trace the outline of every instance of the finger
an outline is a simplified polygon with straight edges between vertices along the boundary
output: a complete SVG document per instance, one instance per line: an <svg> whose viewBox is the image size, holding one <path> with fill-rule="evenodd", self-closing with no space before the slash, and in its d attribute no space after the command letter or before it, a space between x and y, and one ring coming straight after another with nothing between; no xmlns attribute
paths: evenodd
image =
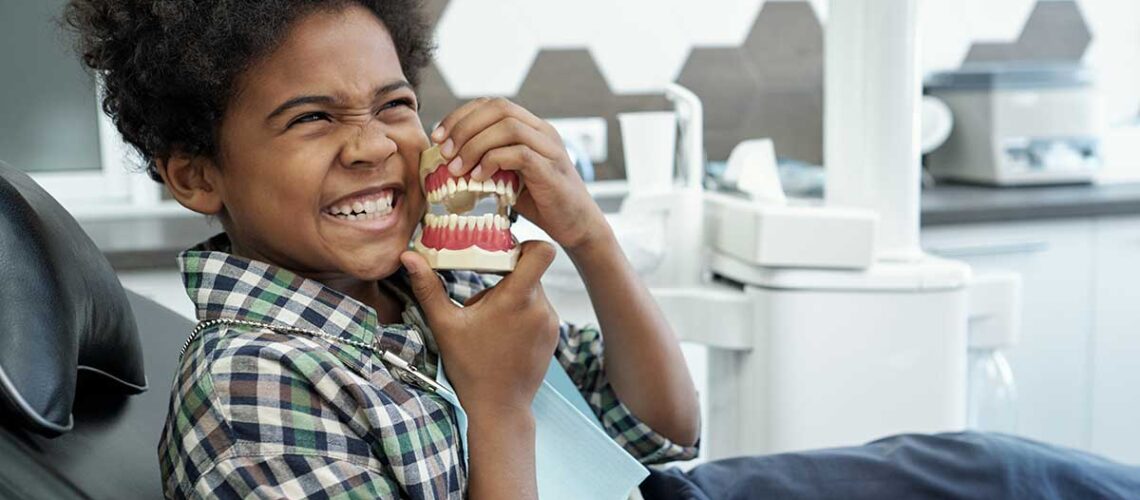
<svg viewBox="0 0 1140 500"><path fill-rule="evenodd" d="M439 277L422 256L412 251L405 251L400 255L400 259L408 273L414 295L429 318L435 318L448 313L455 309Z"/></svg>
<svg viewBox="0 0 1140 500"><path fill-rule="evenodd" d="M491 177L493 173L500 170L515 171L521 172L524 180L529 183L546 179L554 175L555 171L555 162L526 145L518 144L516 145L496 148L485 153L480 160L478 176L474 172L471 176L477 180L484 180Z"/></svg>
<svg viewBox="0 0 1140 500"><path fill-rule="evenodd" d="M454 110L445 117L431 134L432 141L439 144L447 138L449 132L456 123L477 108L490 100L489 98L482 97L467 102ZM454 154L454 149L451 149L448 153Z"/></svg>
<svg viewBox="0 0 1140 500"><path fill-rule="evenodd" d="M562 154L562 145L516 118L508 117L483 130L466 142L458 154L459 162L463 167L459 172L451 171L451 175L461 175L469 170L466 166L480 165L482 167L476 180L486 180L492 172L485 172L490 166L485 160L486 154L498 148L522 147L523 149L512 154L503 156L503 160L515 160L515 170L528 170L528 167L538 167L545 170L549 168L552 159Z"/></svg>
<svg viewBox="0 0 1140 500"><path fill-rule="evenodd" d="M470 306L480 301L492 288L485 288L474 295L470 297L464 301L464 307Z"/></svg>
<svg viewBox="0 0 1140 500"><path fill-rule="evenodd" d="M506 99L498 98L483 103L457 121L450 127L446 129L448 140L452 141L456 149L453 153L459 152L467 141L487 128L508 117L513 118L539 132L550 126L544 121L538 118L524 108ZM445 153L445 157L452 160L452 156ZM552 136L558 137L555 131Z"/></svg>
<svg viewBox="0 0 1140 500"><path fill-rule="evenodd" d="M542 276L554 260L556 253L555 247L549 243L542 241L532 241L521 243L519 259L514 270L500 282L494 289L502 289L506 293L513 294L524 294L529 296L536 288L540 288L539 283Z"/></svg>

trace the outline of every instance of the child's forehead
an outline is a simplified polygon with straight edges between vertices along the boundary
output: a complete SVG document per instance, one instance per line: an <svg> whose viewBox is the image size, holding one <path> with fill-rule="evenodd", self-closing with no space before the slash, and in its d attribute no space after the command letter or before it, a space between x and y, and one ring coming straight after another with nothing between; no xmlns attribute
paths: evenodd
<svg viewBox="0 0 1140 500"><path fill-rule="evenodd" d="M362 7L356 6L337 12L317 11L298 18L276 47L248 67L242 79L240 91L248 100L281 102L299 95L326 95L341 103L349 103L372 98L380 87L400 82L407 86L395 46L388 31L376 16Z"/></svg>

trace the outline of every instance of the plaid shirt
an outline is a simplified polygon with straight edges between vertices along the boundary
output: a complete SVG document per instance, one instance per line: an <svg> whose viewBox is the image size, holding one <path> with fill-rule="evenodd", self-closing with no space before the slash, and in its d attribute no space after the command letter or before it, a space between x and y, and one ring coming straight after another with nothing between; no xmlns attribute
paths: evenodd
<svg viewBox="0 0 1140 500"><path fill-rule="evenodd" d="M324 285L281 268L231 255L225 233L183 253L179 259L187 292L196 305L199 320L226 318L318 331L336 340L300 334L277 333L269 329L224 324L203 329L185 351L173 386L167 422L158 448L165 494L174 498L464 498L468 481L454 408L438 395L402 381L381 360L377 350L387 350L435 378L438 349L401 272L382 282L406 303L400 324L379 324L373 309ZM604 373L602 337L596 328L577 328L563 322L556 356L613 439L644 464L694 458L698 449L674 444L638 420L617 398ZM477 273L444 271L443 278L452 297L461 302L491 284Z"/></svg>

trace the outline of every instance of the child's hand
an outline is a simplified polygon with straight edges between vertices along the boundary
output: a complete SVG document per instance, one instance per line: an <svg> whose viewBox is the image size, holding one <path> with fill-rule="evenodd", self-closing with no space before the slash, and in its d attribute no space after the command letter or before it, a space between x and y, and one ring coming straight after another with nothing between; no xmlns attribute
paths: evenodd
<svg viewBox="0 0 1140 500"><path fill-rule="evenodd" d="M587 191L569 158L558 132L547 122L538 118L522 107L505 99L482 98L468 102L448 115L431 135L433 141L441 144L441 152L448 163L450 174L458 177L470 171L472 179L483 181L499 170L514 170L522 177L525 188L515 206L518 212L544 230L557 242L569 251L595 240L610 231L602 213Z"/></svg>
<svg viewBox="0 0 1140 500"><path fill-rule="evenodd" d="M410 276L413 290L426 316L444 360L449 379L457 391L464 406L470 412L477 407L503 411L529 410L534 396L543 379L557 343L559 323L556 314L546 298L539 280L554 258L554 248L546 243L531 241L522 244L520 256L515 270L494 287L486 290L468 300L464 307L458 307L452 302L438 276L421 256L413 252L403 252L401 259Z"/></svg>

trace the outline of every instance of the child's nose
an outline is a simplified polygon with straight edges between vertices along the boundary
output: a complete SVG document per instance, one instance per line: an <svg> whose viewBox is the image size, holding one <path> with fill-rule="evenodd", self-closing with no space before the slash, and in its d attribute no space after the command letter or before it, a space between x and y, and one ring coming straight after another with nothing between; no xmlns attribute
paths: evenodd
<svg viewBox="0 0 1140 500"><path fill-rule="evenodd" d="M340 158L342 165L352 168L369 167L379 166L388 158L397 151L397 145L395 141L387 132L386 128L378 120L372 119L354 128L352 134L348 139L341 151Z"/></svg>

